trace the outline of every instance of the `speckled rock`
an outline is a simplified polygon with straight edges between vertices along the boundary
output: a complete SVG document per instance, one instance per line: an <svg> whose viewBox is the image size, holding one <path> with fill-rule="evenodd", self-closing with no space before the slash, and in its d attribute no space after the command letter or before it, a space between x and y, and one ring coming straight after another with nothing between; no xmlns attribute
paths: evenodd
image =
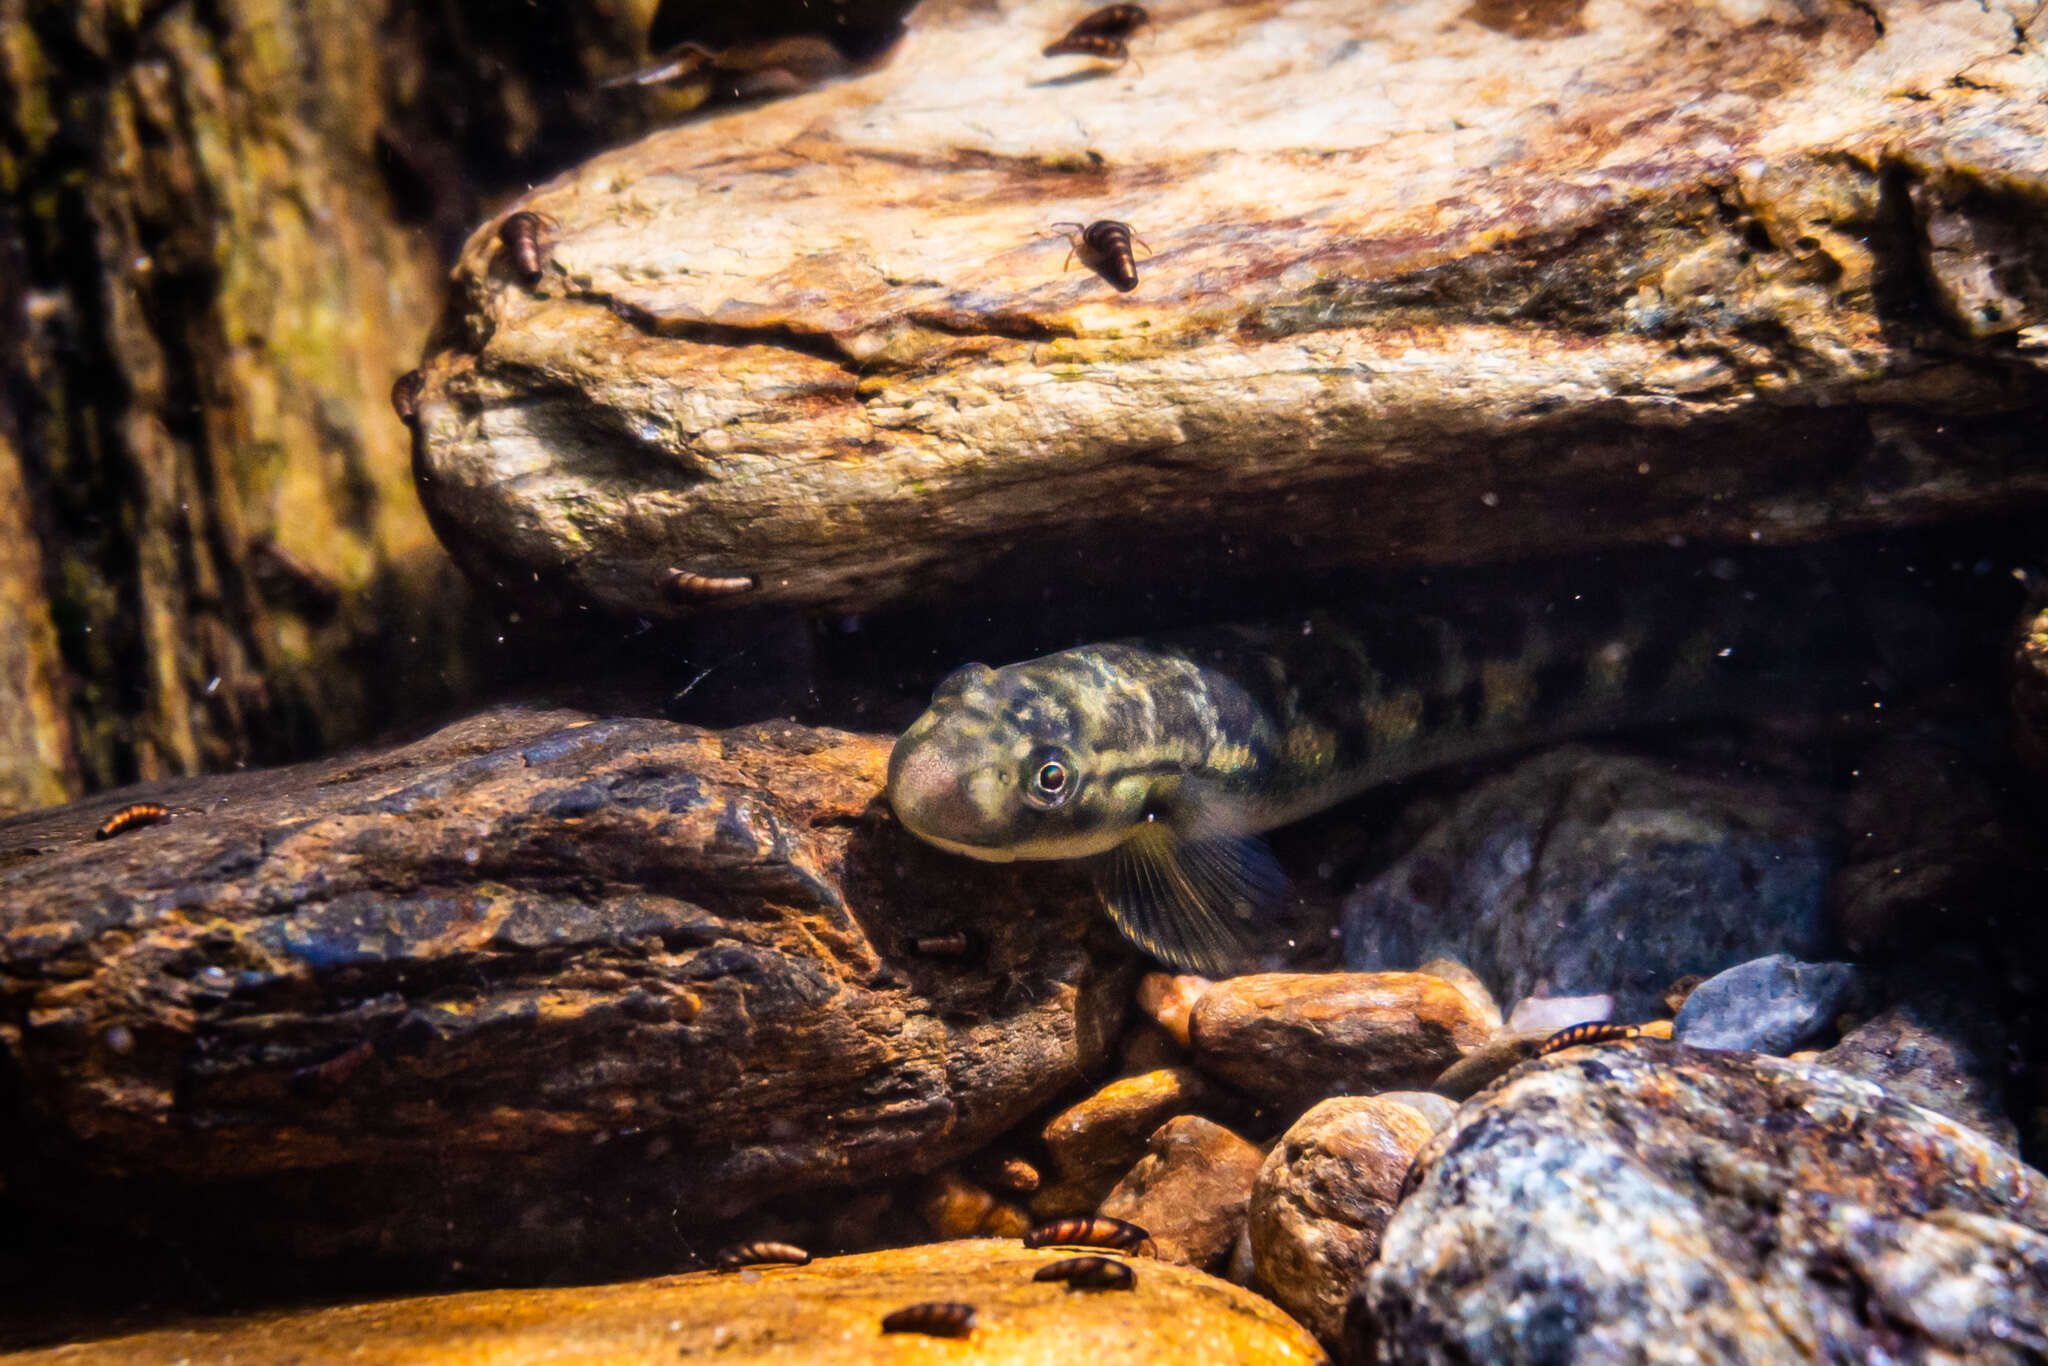
<svg viewBox="0 0 2048 1366"><path fill-rule="evenodd" d="M1145 1152L1153 1133L1170 1118L1192 1112L1214 1096L1217 1089L1192 1067L1173 1067L1115 1080L1051 1119L1041 1136L1060 1173L1060 1187L1047 1189L1046 1200L1036 1207L1042 1215L1092 1209Z"/></svg>
<svg viewBox="0 0 2048 1366"><path fill-rule="evenodd" d="M1347 900L1344 913L1345 961L1354 970L1398 968L1442 956L1468 963L1503 1002L1534 996L1613 995L1613 1017L1628 1020L1654 1017L1668 984L1684 973L1711 973L1775 951L1823 959L1831 946L1826 900L1835 836L1823 802L1762 784L1687 773L1664 763L1570 747L1542 754L1479 786L1407 854Z"/></svg>
<svg viewBox="0 0 2048 1366"><path fill-rule="evenodd" d="M1393 1213L1412 1160L1440 1125L1409 1103L1383 1097L1338 1097L1318 1103L1294 1123L1266 1156L1253 1190L1248 1221L1258 1283L1273 1299L1328 1344L1337 1343L1354 1283L1378 1254L1380 1236Z"/></svg>
<svg viewBox="0 0 2048 1366"><path fill-rule="evenodd" d="M1419 1181L1397 1211L1348 1315L1343 1359L1390 1363L1808 1363L1812 1360L2031 1363L2048 1344L2048 1180L1972 1130L1825 1066L1658 1043L1633 1043L1565 1053L1534 1064L1469 1107L1424 1149Z"/></svg>
<svg viewBox="0 0 2048 1366"><path fill-rule="evenodd" d="M1487 1038L1491 1028L1464 992L1440 978L1417 972L1312 974L1255 974L1221 981L1200 999L1191 1016L1191 1043L1196 1065L1252 1095L1277 1105L1303 1107L1326 1096L1429 1086L1449 1063Z"/></svg>
<svg viewBox="0 0 2048 1366"><path fill-rule="evenodd" d="M1067 1253L1025 1250L1013 1242L951 1242L726 1275L703 1273L632 1283L401 1299L167 1329L8 1357L10 1362L79 1366L173 1366L177 1363L289 1362L296 1366L354 1366L367 1360L445 1366L544 1361L561 1366L666 1366L709 1359L734 1366L843 1366L940 1361L1001 1366L1098 1359L1111 1343L1116 1361L1174 1366L1219 1359L1255 1366L1314 1366L1327 1360L1311 1336L1260 1297L1188 1268L1145 1262L1131 1293L1086 1293L1032 1280L1033 1271ZM880 1332L882 1316L908 1304L935 1300L971 1302L978 1312L972 1334L960 1341Z"/></svg>
<svg viewBox="0 0 2048 1366"><path fill-rule="evenodd" d="M0 1040L11 1076L0 1140L7 1188L67 1218L116 1220L198 1253L209 1235L298 1257L381 1256L390 1275L575 1265L580 1273L675 1266L682 1236L718 1245L706 1226L785 1194L935 1170L988 1144L1105 1058L1133 989L1135 964L1074 878L952 859L900 832L879 807L889 739L776 725L715 732L665 722L507 709L478 715L417 741L296 768L183 781L0 823ZM146 794L177 809L172 823L96 843L93 826L122 801ZM953 928L971 906L985 947L965 959L918 956L909 940Z"/></svg>
<svg viewBox="0 0 2048 1366"><path fill-rule="evenodd" d="M964 583L1036 585L1398 559L1471 560L1621 541L1804 537L1981 507L2009 513L2048 488L2048 455L2034 439L2041 355L2009 339L2048 315L2048 252L2032 225L2048 176L2048 62L2028 40L2032 1L1634 5L1315 1L1158 7L1135 60L1111 72L1038 54L1078 13L1072 0L923 6L889 66L854 81L657 135L591 160L512 206L556 220L536 285L509 269L493 220L470 239L419 401L418 475L445 539L478 573L646 616L688 609L664 593L668 568L755 580L744 600L861 610ZM1150 248L1127 295L1065 260L1057 220L1128 219Z"/></svg>
<svg viewBox="0 0 2048 1366"><path fill-rule="evenodd" d="M1804 963L1782 953L1731 967L1709 979L1691 992L1672 1022L1674 1040L1695 1047L1746 1050L1783 1055L1831 1028L1839 1015L1864 986L1860 972L1851 962Z"/></svg>
<svg viewBox="0 0 2048 1366"><path fill-rule="evenodd" d="M1895 1002L1816 1057L1819 1062L1882 1085L1890 1095L1913 1102L1975 1128L1999 1143L2016 1149L2018 1134L2004 1099L2016 1023L2013 1003L2000 992L1994 973L1981 971L1965 975L1939 972L1923 975L1908 998Z"/></svg>
<svg viewBox="0 0 2048 1366"><path fill-rule="evenodd" d="M1185 1115L1166 1122L1151 1137L1146 1155L1126 1174L1100 1206L1101 1213L1137 1224L1151 1233L1159 1259L1219 1272L1244 1225L1246 1208L1263 1157L1259 1149L1229 1129L1198 1116Z"/></svg>

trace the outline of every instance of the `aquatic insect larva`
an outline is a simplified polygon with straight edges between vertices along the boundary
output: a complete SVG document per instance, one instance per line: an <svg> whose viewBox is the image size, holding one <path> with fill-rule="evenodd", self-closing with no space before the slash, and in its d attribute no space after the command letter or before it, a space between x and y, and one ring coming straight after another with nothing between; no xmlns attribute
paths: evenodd
<svg viewBox="0 0 2048 1366"><path fill-rule="evenodd" d="M1606 1022L1588 1022L1564 1028L1551 1035L1540 1044L1533 1056L1539 1058L1573 1047L1626 1040L1640 1037L1642 1032L1639 1026Z"/></svg>
<svg viewBox="0 0 2048 1366"><path fill-rule="evenodd" d="M957 957L965 955L974 944L968 933L963 931L947 935L914 938L911 942L915 952L923 956L942 957Z"/></svg>
<svg viewBox="0 0 2048 1366"><path fill-rule="evenodd" d="M1133 1223L1107 1216L1095 1215L1060 1219L1039 1225L1026 1234L1023 1241L1028 1249L1051 1246L1100 1247L1133 1253L1151 1243L1151 1236L1147 1230Z"/></svg>
<svg viewBox="0 0 2048 1366"><path fill-rule="evenodd" d="M881 1326L884 1333L912 1332L935 1336L956 1338L967 1336L974 1328L976 1313L974 1306L960 1302L935 1301L912 1304L884 1316Z"/></svg>
<svg viewBox="0 0 2048 1366"><path fill-rule="evenodd" d="M1063 1259L1043 1266L1032 1276L1035 1282L1065 1281L1071 1287L1083 1289L1131 1290L1135 1285L1135 1271L1129 1263L1114 1258L1096 1255L1085 1255Z"/></svg>
<svg viewBox="0 0 2048 1366"><path fill-rule="evenodd" d="M393 384L390 393L392 408L400 420L409 427L416 425L418 419L417 400L424 378L422 372L416 369L402 374Z"/></svg>
<svg viewBox="0 0 2048 1366"><path fill-rule="evenodd" d="M727 1246L716 1253L716 1264L721 1271L731 1271L758 1265L805 1265L811 1260L811 1254L806 1250L787 1243L771 1241L753 1241Z"/></svg>
<svg viewBox="0 0 2048 1366"><path fill-rule="evenodd" d="M1136 30L1150 22L1150 16L1142 6L1131 4L1113 4L1098 8L1082 17L1060 38L1043 49L1042 56L1083 55L1116 62L1120 66L1130 58L1127 41Z"/></svg>
<svg viewBox="0 0 2048 1366"><path fill-rule="evenodd" d="M1128 39L1139 28L1151 23L1149 12L1142 6L1135 4L1109 4L1101 7L1085 15L1070 28L1064 37L1091 36L1104 36L1119 39Z"/></svg>
<svg viewBox="0 0 2048 1366"><path fill-rule="evenodd" d="M669 600L679 603L687 603L707 598L730 596L751 591L755 586L755 580L749 576L716 577L697 574L678 569L670 569L664 578L663 589Z"/></svg>
<svg viewBox="0 0 2048 1366"><path fill-rule="evenodd" d="M499 238L519 278L528 288L538 283L543 273L547 233L560 224L550 216L531 211L519 211L508 216L500 227Z"/></svg>
<svg viewBox="0 0 2048 1366"><path fill-rule="evenodd" d="M1076 258L1121 292L1130 292L1138 282L1132 245L1134 240L1143 245L1142 239L1135 239L1130 224L1116 220L1097 220L1086 225L1070 222L1054 223L1054 228L1067 236L1070 243L1070 254L1063 270Z"/></svg>
<svg viewBox="0 0 2048 1366"><path fill-rule="evenodd" d="M96 829L95 838L101 840L112 838L131 829L165 823L172 819L169 809L163 805L151 802L140 802L125 806L115 812Z"/></svg>

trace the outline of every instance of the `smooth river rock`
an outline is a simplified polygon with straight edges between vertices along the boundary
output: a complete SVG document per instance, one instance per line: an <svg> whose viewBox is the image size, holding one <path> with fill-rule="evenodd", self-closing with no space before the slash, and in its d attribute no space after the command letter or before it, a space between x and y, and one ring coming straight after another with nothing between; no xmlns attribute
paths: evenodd
<svg viewBox="0 0 2048 1366"><path fill-rule="evenodd" d="M1413 1104L1389 1096L1332 1098L1313 1107L1290 1127L1265 1158L1252 1193L1249 1215L1250 1241L1258 1285L1327 1344L1338 1342L1353 1284L1378 1255L1380 1236L1395 1208L1413 1157L1442 1125Z"/></svg>
<svg viewBox="0 0 2048 1366"><path fill-rule="evenodd" d="M1422 1152L1420 1180L1396 1212L1348 1315L1342 1359L1360 1363L1748 1363L1882 1360L2003 1366L2040 1360L2048 1335L2048 1179L1974 1131L1828 1067L1758 1056L1641 1042L1567 1052L1532 1065L1470 1106Z"/></svg>
<svg viewBox="0 0 2048 1366"><path fill-rule="evenodd" d="M1154 1132L1173 1117L1189 1113L1215 1097L1217 1088L1193 1067L1171 1067L1119 1078L1054 1117L1045 1127L1041 1137L1061 1176L1059 1187L1048 1187L1034 1207L1042 1214L1051 1215L1092 1210L1131 1166L1143 1157Z"/></svg>
<svg viewBox="0 0 2048 1366"><path fill-rule="evenodd" d="M920 7L888 65L854 80L665 131L580 165L506 209L545 216L536 280L514 266L494 218L464 248L417 398L416 476L439 533L471 572L496 585L647 616L759 602L859 611L975 585L1036 588L1337 564L1467 561L1674 538L1782 542L1987 508L2011 514L2048 494L2048 453L2036 439L2048 349L2027 341L2048 317L2048 243L2033 227L2048 181L2048 68L2032 0L1631 4L1620 0L1160 3L1127 64L1039 55L1086 8L1069 0L940 1ZM1137 233L1137 288L1123 294L1069 257L1056 223L1124 219Z"/></svg>
<svg viewBox="0 0 2048 1366"><path fill-rule="evenodd" d="M517 1269L669 1269L724 1234L705 1231L776 1197L935 1170L984 1146L1106 1059L1130 997L1137 966L1077 880L946 857L899 831L878 801L890 740L779 724L716 732L659 721L509 709L483 713L418 740L310 765L139 789L0 823L0 1040L10 1076L0 1148L8 1192L67 1218L122 1222L185 1249L217 1236L252 1254L380 1256L395 1276ZM122 801L147 795L174 807L172 822L95 842L93 828ZM973 925L981 946L965 957L921 956L912 941Z"/></svg>
<svg viewBox="0 0 2048 1366"><path fill-rule="evenodd" d="M1491 1024L1463 990L1439 977L1414 972L1253 975L1220 981L1199 999L1190 1017L1192 1050L1197 1065L1249 1094L1280 1107L1302 1108L1325 1096L1428 1087L1449 1064L1490 1036Z"/></svg>
<svg viewBox="0 0 2048 1366"><path fill-rule="evenodd" d="M1234 1132L1201 1116L1185 1115L1166 1122L1151 1136L1147 1151L1103 1201L1099 1212L1144 1227L1152 1236L1159 1259L1213 1271L1220 1270L1244 1225L1246 1209L1263 1156L1259 1149Z"/></svg>
<svg viewBox="0 0 2048 1366"><path fill-rule="evenodd" d="M1691 991L1672 1022L1674 1040L1695 1047L1747 1050L1783 1055L1834 1027L1837 1017L1865 985L1857 966L1847 962L1805 963L1785 954L1775 954L1738 965L1713 976Z"/></svg>
<svg viewBox="0 0 2048 1366"><path fill-rule="evenodd" d="M663 1366L702 1361L728 1366L856 1366L943 1362L977 1366L1028 1366L1109 1358L1138 1366L1227 1360L1249 1366L1314 1366L1327 1360L1312 1337L1257 1295L1187 1268L1143 1261L1132 1292L1085 1292L1031 1280L1036 1269L1068 1254L1059 1250L1027 1250L1012 1242L971 1241L924 1246L725 1274L707 1272L625 1284L482 1292L251 1316L202 1326L168 1329L4 1357L22 1366L171 1366L240 1362L322 1366L401 1361L411 1366L497 1366L546 1361L551 1366ZM972 1303L977 1311L972 1333L960 1340L880 1332L881 1318L906 1304L937 1300Z"/></svg>
<svg viewBox="0 0 2048 1366"><path fill-rule="evenodd" d="M1664 991L1684 973L1711 973L1776 951L1819 960L1833 947L1826 899L1836 839L1825 801L1781 786L1694 773L1661 761L1566 746L1537 756L1473 789L1403 857L1346 900L1344 911L1345 965L1359 971L1400 968L1443 956L1468 964L1502 1002L1533 997L1611 996L1611 1018L1632 1022L1660 1014ZM1538 1027L1557 1027L1610 1014L1581 1011Z"/></svg>

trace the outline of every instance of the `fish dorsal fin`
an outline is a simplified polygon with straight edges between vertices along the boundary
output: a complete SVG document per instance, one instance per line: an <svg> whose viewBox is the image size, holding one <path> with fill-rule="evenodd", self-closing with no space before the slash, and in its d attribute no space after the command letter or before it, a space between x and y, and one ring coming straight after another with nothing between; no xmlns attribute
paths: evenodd
<svg viewBox="0 0 2048 1366"><path fill-rule="evenodd" d="M1165 820L1148 820L1112 852L1099 886L1111 919L1126 937L1166 965L1216 978L1247 970L1256 964L1255 931L1272 922L1290 893L1287 878L1262 840L1254 834L1207 828L1189 838Z"/></svg>

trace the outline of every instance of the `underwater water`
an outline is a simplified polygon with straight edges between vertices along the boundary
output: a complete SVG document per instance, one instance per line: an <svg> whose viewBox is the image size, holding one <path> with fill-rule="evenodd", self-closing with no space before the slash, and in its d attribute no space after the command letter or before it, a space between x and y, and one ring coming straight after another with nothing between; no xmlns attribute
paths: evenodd
<svg viewBox="0 0 2048 1366"><path fill-rule="evenodd" d="M95 2L8 15L1 130L1 550L0 744L0 1355L19 1360L990 1361L2015 1361L2048 1353L2039 976L2048 720L2042 105L2031 11L1286 0L1278 5L399 3L343 14L294 0L125 7Z"/></svg>

